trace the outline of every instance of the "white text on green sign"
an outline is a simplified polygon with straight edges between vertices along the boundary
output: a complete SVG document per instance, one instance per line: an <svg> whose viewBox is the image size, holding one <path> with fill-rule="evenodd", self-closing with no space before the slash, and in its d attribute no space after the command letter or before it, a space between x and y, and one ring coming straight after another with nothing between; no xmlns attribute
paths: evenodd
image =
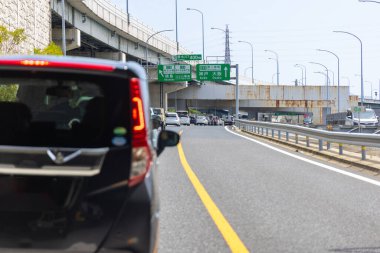
<svg viewBox="0 0 380 253"><path fill-rule="evenodd" d="M173 65L158 65L158 81L163 82L173 82L190 81L191 79L191 65L185 64L180 64L176 65L172 64Z"/></svg>
<svg viewBox="0 0 380 253"><path fill-rule="evenodd" d="M198 64L196 67L196 79L200 81L211 81L226 80L230 80L230 65L228 64Z"/></svg>
<svg viewBox="0 0 380 253"><path fill-rule="evenodd" d="M173 56L173 60L178 61L191 61L202 60L202 55L200 54L193 54L191 55L177 55Z"/></svg>

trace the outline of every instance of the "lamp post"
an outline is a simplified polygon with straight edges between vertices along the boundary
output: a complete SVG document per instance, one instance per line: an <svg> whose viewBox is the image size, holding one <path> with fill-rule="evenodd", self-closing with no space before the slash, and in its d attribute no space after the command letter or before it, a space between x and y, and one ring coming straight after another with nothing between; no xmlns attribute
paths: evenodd
<svg viewBox="0 0 380 253"><path fill-rule="evenodd" d="M149 45L148 43L151 38L158 34L165 32L173 31L173 29L165 29L167 30L162 30L155 33L149 36L146 41L145 54L145 61L146 71L148 75L148 49ZM148 76L147 76L148 78L150 77Z"/></svg>
<svg viewBox="0 0 380 253"><path fill-rule="evenodd" d="M227 31L223 29L214 27L211 27L211 30L218 30L224 32L226 34ZM224 63L227 63L226 57L224 57ZM217 57L217 64L219 62Z"/></svg>
<svg viewBox="0 0 380 253"><path fill-rule="evenodd" d="M344 33L350 35L354 37L360 42L360 46L361 62L361 106L365 105L364 104L364 91L363 74L363 47L361 39L357 36L356 35L349 32L343 31L335 31L333 32L340 33Z"/></svg>
<svg viewBox="0 0 380 253"><path fill-rule="evenodd" d="M62 20L61 24L62 28L62 51L64 56L66 56L66 43L65 26L65 0L61 0L62 16Z"/></svg>
<svg viewBox="0 0 380 253"><path fill-rule="evenodd" d="M279 85L279 65L278 54L275 52L271 50L265 50L265 52L270 52L274 54L275 54L276 58L275 61L276 59L277 67L277 85ZM272 59L274 58L270 58L268 59Z"/></svg>
<svg viewBox="0 0 380 253"><path fill-rule="evenodd" d="M252 70L251 75L252 84L254 84L253 69L253 47L252 43L251 43L247 41L240 41L240 40L237 42L242 43L248 44L251 48L251 66Z"/></svg>
<svg viewBox="0 0 380 253"><path fill-rule="evenodd" d="M321 74L325 76L326 80L326 86L330 81L329 76L327 76L327 74L323 72L319 71L313 73L320 74Z"/></svg>
<svg viewBox="0 0 380 253"><path fill-rule="evenodd" d="M278 73L273 73L272 76L272 83L274 83L274 78L277 74Z"/></svg>
<svg viewBox="0 0 380 253"><path fill-rule="evenodd" d="M203 62L205 62L205 54L204 39L204 17L203 12L197 9L191 8L187 8L187 10L190 10L195 11L201 14L202 20L202 45L203 51L202 49L203 55Z"/></svg>
<svg viewBox="0 0 380 253"><path fill-rule="evenodd" d="M335 85L334 81L335 83L334 79L335 81L335 73L330 69L329 68L329 73L332 73L332 81L331 83L330 81L330 85L334 86ZM329 80L331 81L331 79Z"/></svg>
<svg viewBox="0 0 380 253"><path fill-rule="evenodd" d="M295 64L296 67L302 67L304 70L304 83L303 83L306 87L307 81L307 75L306 66L301 64Z"/></svg>
<svg viewBox="0 0 380 253"><path fill-rule="evenodd" d="M338 99L338 112L340 112L340 59L334 52L327 50L321 49L317 49L317 51L326 52L330 54L331 54L336 57L337 61L337 68L338 74L337 72L338 78L337 76L338 80L337 80L338 82L338 95L337 93Z"/></svg>
<svg viewBox="0 0 380 253"><path fill-rule="evenodd" d="M325 68L327 74L326 77L326 99L328 102L329 98L329 79L330 81L329 77L329 73L328 75L329 71L328 68L324 65L320 63L314 62L308 62L311 64L319 65Z"/></svg>
<svg viewBox="0 0 380 253"><path fill-rule="evenodd" d="M177 4L177 0L175 0L175 12L176 28L176 45L177 55L179 52L179 48L178 33L178 13Z"/></svg>
<svg viewBox="0 0 380 253"><path fill-rule="evenodd" d="M300 65L296 64L295 63L294 67L297 67L301 69L302 76L302 80L301 78L302 81L301 84L304 85L303 83L304 77L304 70Z"/></svg>

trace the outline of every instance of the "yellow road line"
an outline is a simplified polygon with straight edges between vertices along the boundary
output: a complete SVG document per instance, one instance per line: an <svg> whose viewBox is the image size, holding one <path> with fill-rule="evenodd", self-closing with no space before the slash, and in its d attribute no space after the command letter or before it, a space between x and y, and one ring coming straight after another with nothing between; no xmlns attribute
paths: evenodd
<svg viewBox="0 0 380 253"><path fill-rule="evenodd" d="M191 168L186 159L181 143L179 143L177 147L178 147L179 156L183 167L186 173L194 187L197 193L207 210L226 242L233 253L242 253L249 252L248 250L238 236L224 216L209 195Z"/></svg>

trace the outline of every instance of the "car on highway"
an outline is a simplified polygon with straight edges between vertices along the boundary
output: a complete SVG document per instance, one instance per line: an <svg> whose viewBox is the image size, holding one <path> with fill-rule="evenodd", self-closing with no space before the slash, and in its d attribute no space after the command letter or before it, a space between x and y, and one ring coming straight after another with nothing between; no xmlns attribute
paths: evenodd
<svg viewBox="0 0 380 253"><path fill-rule="evenodd" d="M196 124L196 116L190 116L190 124Z"/></svg>
<svg viewBox="0 0 380 253"><path fill-rule="evenodd" d="M181 125L180 120L180 118L179 118L177 113L173 112L167 112L165 115L166 120L165 124L166 126L171 125L179 126Z"/></svg>
<svg viewBox="0 0 380 253"><path fill-rule="evenodd" d="M224 116L223 119L224 125L233 125L234 123L234 117L230 115L226 115L228 116Z"/></svg>
<svg viewBox="0 0 380 253"><path fill-rule="evenodd" d="M175 112L177 113L180 119L180 123L181 125L185 125L190 126L190 118L188 112L189 111L179 111Z"/></svg>
<svg viewBox="0 0 380 253"><path fill-rule="evenodd" d="M188 116L181 116L180 119L180 123L181 125L185 125L190 126L190 117Z"/></svg>
<svg viewBox="0 0 380 253"><path fill-rule="evenodd" d="M163 130L165 127L165 113L164 108L152 108L153 114L158 116L160 121L160 124Z"/></svg>
<svg viewBox="0 0 380 253"><path fill-rule="evenodd" d="M195 125L208 125L208 121L206 117L207 116L197 116L196 119Z"/></svg>
<svg viewBox="0 0 380 253"><path fill-rule="evenodd" d="M151 121L148 97L148 87L145 73L141 66L133 62L120 62L77 57L26 56L0 57L0 191L0 252L87 252L157 252L158 224L159 211L156 176L157 158L166 146L175 146L180 139L176 132L162 131L157 135L157 149L152 146L152 126L158 126L157 122Z"/></svg>

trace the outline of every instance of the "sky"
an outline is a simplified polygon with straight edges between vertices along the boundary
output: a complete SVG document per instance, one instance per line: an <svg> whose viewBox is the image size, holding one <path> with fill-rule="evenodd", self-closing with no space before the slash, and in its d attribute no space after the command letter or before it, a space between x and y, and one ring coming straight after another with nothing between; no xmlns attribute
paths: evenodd
<svg viewBox="0 0 380 253"><path fill-rule="evenodd" d="M301 80L301 69L293 66L297 64L303 64L306 68L307 78L306 85L325 85L325 75L316 72L324 71L323 67L308 62L317 62L323 64L335 74L335 85L337 85L337 60L333 55L315 50L320 49L332 51L340 57L340 85L350 85L350 90L352 94L360 95L360 44L358 40L350 35L332 32L336 30L346 31L357 35L363 42L363 73L365 97L371 97L371 85L373 90L372 95L380 89L380 4L372 3L363 3L356 0L260 0L236 0L232 1L222 0L177 0L178 8L178 40L181 46L197 54L202 52L202 26L200 13L186 10L186 8L193 8L202 11L204 15L205 45L205 56L223 56L225 45L225 33L218 30L211 30L211 26L224 29L228 23L230 34L230 44L232 64L239 64L240 74L247 78L251 78L251 50L248 44L238 43L239 40L252 42L253 46L254 62L253 67L254 79L266 82L276 82L276 62L267 58L276 56L264 50L274 50L279 56L280 84L294 85L295 78ZM175 0L129 0L129 14L156 30L175 29ZM127 0L109 0L125 11ZM177 34L173 31L164 34L175 41Z"/></svg>

